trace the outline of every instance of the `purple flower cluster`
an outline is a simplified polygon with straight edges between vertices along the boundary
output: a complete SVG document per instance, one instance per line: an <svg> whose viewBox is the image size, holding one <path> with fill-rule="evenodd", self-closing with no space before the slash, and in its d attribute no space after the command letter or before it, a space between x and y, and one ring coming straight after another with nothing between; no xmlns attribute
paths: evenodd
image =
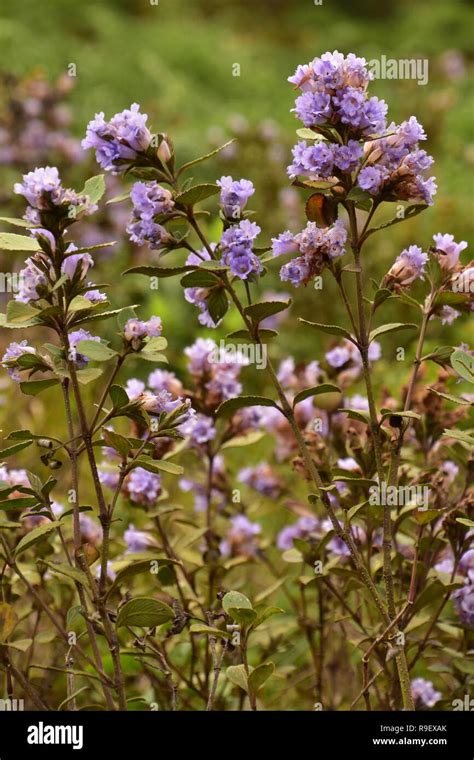
<svg viewBox="0 0 474 760"><path fill-rule="evenodd" d="M302 141L296 144L292 150L293 160L287 171L291 179L297 176L305 176L312 180L322 180L336 176L339 172L350 173L357 169L363 154L362 144L354 140L349 140L347 145L333 144L322 139L315 144L308 146L306 141Z"/></svg>
<svg viewBox="0 0 474 760"><path fill-rule="evenodd" d="M402 200L417 201L431 205L437 188L434 177L425 180L422 173L434 163L432 157L418 147L418 141L426 139L426 134L416 118L413 116L399 125L392 124L387 127L385 136L366 142L364 146L364 165L358 176L358 186L372 195L389 201Z"/></svg>
<svg viewBox="0 0 474 760"><path fill-rule="evenodd" d="M290 549L293 547L293 542L295 538L305 539L313 532L318 530L320 527L320 523L316 518L309 516L304 516L299 518L297 522L292 525L287 526L280 531L277 537L277 547L282 551Z"/></svg>
<svg viewBox="0 0 474 760"><path fill-rule="evenodd" d="M426 707L432 707L442 698L442 694L435 690L432 682L420 677L412 680L411 685L412 696L416 702Z"/></svg>
<svg viewBox="0 0 474 760"><path fill-rule="evenodd" d="M140 106L135 102L130 108L114 115L109 122L105 121L103 112L96 114L95 119L91 120L87 127L86 135L81 144L84 149L93 148L96 152L96 159L102 168L115 174L123 172L135 162L140 154L146 153L152 140L152 135L146 125L148 115L140 113Z"/></svg>
<svg viewBox="0 0 474 760"><path fill-rule="evenodd" d="M228 219L232 220L240 219L244 209L250 196L254 194L255 190L252 182L245 179L241 179L235 182L231 176L223 176L217 181L217 185L221 188L220 201L224 214Z"/></svg>
<svg viewBox="0 0 474 760"><path fill-rule="evenodd" d="M257 537L261 532L261 528L260 524L251 522L245 515L240 514L230 518L231 526L225 538L220 542L220 550L222 555L227 556L244 556L248 557L255 556L259 547Z"/></svg>
<svg viewBox="0 0 474 760"><path fill-rule="evenodd" d="M272 239L273 255L277 256L288 253L299 253L300 255L283 266L280 271L280 277L282 281L289 281L296 287L307 283L322 271L327 261L344 255L347 236L347 230L341 220L337 220L331 227L322 228L317 226L315 222L309 222L303 231L295 235L287 231Z"/></svg>
<svg viewBox="0 0 474 760"><path fill-rule="evenodd" d="M174 207L174 203L171 192L162 187L156 182L136 182L133 187L130 194L133 204L132 214L126 229L131 241L141 245L148 244L152 250L158 250L171 241L171 237L163 225L154 221L154 217L171 212Z"/></svg>
<svg viewBox="0 0 474 760"><path fill-rule="evenodd" d="M11 378L17 382L20 382L21 378L20 369L16 363L16 359L25 354L36 354L36 349L28 345L26 340L19 342L12 342L6 349L1 361L3 366L7 367L8 373Z"/></svg>
<svg viewBox="0 0 474 760"><path fill-rule="evenodd" d="M139 345L146 338L160 337L162 330L162 324L161 319L157 316L152 316L149 320L145 322L136 318L130 318L126 323L123 329L124 338L133 345L134 341L138 341Z"/></svg>
<svg viewBox="0 0 474 760"><path fill-rule="evenodd" d="M208 403L214 406L225 400L239 395L242 391L242 387L238 379L242 368L249 361L238 354L235 356L218 347L212 339L206 339L198 338L193 345L184 350L189 360L189 370L198 385L202 385L206 393Z"/></svg>
<svg viewBox="0 0 474 760"><path fill-rule="evenodd" d="M145 552L150 546L154 544L153 538L143 531L137 530L131 522L123 536L127 546L125 554Z"/></svg>
<svg viewBox="0 0 474 760"><path fill-rule="evenodd" d="M237 476L241 482L249 486L261 494L275 499L281 493L282 487L280 480L273 471L269 464L263 462L253 467L248 467L241 469Z"/></svg>
<svg viewBox="0 0 474 760"><path fill-rule="evenodd" d="M261 262L252 249L253 240L257 237L261 230L259 226L253 222L247 220L243 220L237 225L229 227L223 234L220 243L220 247L222 251L222 262L230 267L231 274L244 280L252 274L258 275L263 269Z"/></svg>
<svg viewBox="0 0 474 760"><path fill-rule="evenodd" d="M350 340L344 340L342 344L338 345L326 352L325 357L328 364L331 368L339 371L349 365L357 370L362 367L362 358L359 350ZM368 353L368 358L370 362L378 360L381 356L381 345L376 341L372 341L369 346Z"/></svg>
<svg viewBox="0 0 474 760"><path fill-rule="evenodd" d="M294 112L306 127L320 128L345 125L352 135L359 137L379 132L385 128L387 107L384 101L367 95L367 87L372 76L367 69L365 59L350 54L346 57L337 51L328 52L306 65L298 67L294 75L288 79L303 93L296 99Z"/></svg>
<svg viewBox="0 0 474 760"><path fill-rule="evenodd" d="M474 572L471 571L472 574L469 579L470 582L453 592L452 597L455 609L459 617L462 624L469 627L474 628Z"/></svg>
<svg viewBox="0 0 474 760"><path fill-rule="evenodd" d="M125 489L129 496L132 502L147 506L153 505L161 492L161 480L159 475L148 471L140 467L135 467L127 477L125 483Z"/></svg>
<svg viewBox="0 0 474 760"><path fill-rule="evenodd" d="M195 414L188 420L179 426L179 430L182 435L189 438L190 445L199 447L207 443L213 439L217 432L212 419L202 414Z"/></svg>
<svg viewBox="0 0 474 760"><path fill-rule="evenodd" d="M38 300L41 296L41 289L47 287L47 279L45 274L36 265L32 258L28 258L25 262L26 266L19 271L18 289L13 298L17 301L25 303Z"/></svg>
<svg viewBox="0 0 474 760"><path fill-rule="evenodd" d="M60 207L65 207L71 220L75 219L70 210L80 208L82 214L93 214L97 209L97 205L91 203L87 195L78 195L73 189L67 189L62 186L57 167L46 167L38 168L24 175L22 183L15 183L14 192L24 196L29 205L24 218L36 225L41 223L41 212Z"/></svg>

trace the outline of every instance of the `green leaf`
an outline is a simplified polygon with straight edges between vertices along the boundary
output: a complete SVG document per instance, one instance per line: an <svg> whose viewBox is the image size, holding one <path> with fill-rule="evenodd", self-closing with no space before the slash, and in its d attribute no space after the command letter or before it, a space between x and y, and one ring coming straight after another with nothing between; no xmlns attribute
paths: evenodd
<svg viewBox="0 0 474 760"><path fill-rule="evenodd" d="M310 397L328 393L336 393L340 394L341 392L340 388L334 384L325 383L314 387L308 388L298 393L295 397L293 401L293 408L300 402Z"/></svg>
<svg viewBox="0 0 474 760"><path fill-rule="evenodd" d="M131 447L127 439L123 436L113 431L104 428L102 434L104 439L109 447L113 448L116 451L121 455L123 459L127 459L129 453L131 449Z"/></svg>
<svg viewBox="0 0 474 760"><path fill-rule="evenodd" d="M268 663L262 663L251 672L248 678L248 687L255 695L261 687L272 674L275 668L273 661Z"/></svg>
<svg viewBox="0 0 474 760"><path fill-rule="evenodd" d="M310 139L311 140L327 140L324 136L313 131L312 129L304 127L305 128L300 128L296 130L296 133L301 139L306 140Z"/></svg>
<svg viewBox="0 0 474 760"><path fill-rule="evenodd" d="M40 526L28 532L28 534L22 538L16 547L14 553L15 558L28 549L37 543L43 540L58 528L62 524L58 521L52 521L48 523Z"/></svg>
<svg viewBox="0 0 474 760"><path fill-rule="evenodd" d="M27 638L23 639L18 639L14 641L9 642L6 646L13 648L24 653L30 648L33 642L32 638Z"/></svg>
<svg viewBox="0 0 474 760"><path fill-rule="evenodd" d="M456 522L457 522L469 528L474 528L474 521L471 520L466 518L456 518Z"/></svg>
<svg viewBox="0 0 474 760"><path fill-rule="evenodd" d="M5 642L9 637L15 628L17 621L17 615L12 606L5 602L0 602L0 642Z"/></svg>
<svg viewBox="0 0 474 760"><path fill-rule="evenodd" d="M198 184L186 190L175 197L175 203L183 205L194 205L220 192L219 186L212 184Z"/></svg>
<svg viewBox="0 0 474 760"><path fill-rule="evenodd" d="M210 315L214 323L217 324L224 316L228 310L229 304L225 290L221 288L214 288L207 299L207 307Z"/></svg>
<svg viewBox="0 0 474 760"><path fill-rule="evenodd" d="M251 445L261 440L265 435L265 431L257 431L255 430L243 435L234 437L222 444L220 448L223 449L241 447Z"/></svg>
<svg viewBox="0 0 474 760"><path fill-rule="evenodd" d="M81 295L76 295L69 304L68 309L69 312L73 312L90 309L94 308L94 304L88 299Z"/></svg>
<svg viewBox="0 0 474 760"><path fill-rule="evenodd" d="M28 497L19 497L11 499L7 499L0 502L0 509L8 510L15 509L21 509L32 508L38 506L38 499L34 497Z"/></svg>
<svg viewBox="0 0 474 760"><path fill-rule="evenodd" d="M418 325L411 323L391 323L389 324L382 325L370 332L369 338L369 342L371 342L377 337L385 333L398 331L410 329L418 329Z"/></svg>
<svg viewBox="0 0 474 760"><path fill-rule="evenodd" d="M183 287L214 287L219 281L218 277L211 272L199 270L187 273L181 280L180 283Z"/></svg>
<svg viewBox="0 0 474 760"><path fill-rule="evenodd" d="M87 367L76 371L78 380L81 384L85 385L99 378L103 374L103 369Z"/></svg>
<svg viewBox="0 0 474 760"><path fill-rule="evenodd" d="M150 573L155 562L158 567L174 564L179 564L178 562L165 558L156 557L156 558L151 557L147 559L136 560L120 570L117 574L108 592L108 596L119 587L125 580L146 572Z"/></svg>
<svg viewBox="0 0 474 760"><path fill-rule="evenodd" d="M13 226L17 226L19 227L31 229L35 226L30 221L20 218L0 217L0 222L4 222Z"/></svg>
<svg viewBox="0 0 474 760"><path fill-rule="evenodd" d="M23 442L15 444L4 449L0 451L0 459L4 459L17 453L27 447L30 446L33 441L32 440L28 440Z"/></svg>
<svg viewBox="0 0 474 760"><path fill-rule="evenodd" d="M430 206L423 204L416 204L405 208L403 217L395 217L388 221L376 227L370 229L365 233L364 239L370 235L378 231L399 223L404 221L417 215L428 208Z"/></svg>
<svg viewBox="0 0 474 760"><path fill-rule="evenodd" d="M454 396L456 395L441 392L436 389L429 387L429 391L440 397L453 403L460 405L467 405L471 406L473 402L469 400L462 397Z"/></svg>
<svg viewBox="0 0 474 760"><path fill-rule="evenodd" d="M346 413L350 420L351 419L356 420L364 423L370 425L371 421L370 420L370 416L369 412L365 412L360 410L354 410L345 408L341 408L336 411Z"/></svg>
<svg viewBox="0 0 474 760"><path fill-rule="evenodd" d="M106 189L105 181L103 174L97 175L90 178L86 181L83 189L79 195L86 195L89 197L91 204L96 204L100 200L104 193Z"/></svg>
<svg viewBox="0 0 474 760"><path fill-rule="evenodd" d="M226 676L231 683L243 689L247 693L249 693L249 689L245 667L241 664L242 665L229 666L226 671Z"/></svg>
<svg viewBox="0 0 474 760"><path fill-rule="evenodd" d="M240 409L252 406L267 406L279 409L279 407L274 400L258 396L240 396L238 397L232 398L222 402L216 411L216 416L227 418L231 416Z"/></svg>
<svg viewBox="0 0 474 760"><path fill-rule="evenodd" d="M0 232L0 250L27 251L29 252L41 250L38 241L34 238L12 233L6 233Z"/></svg>
<svg viewBox="0 0 474 760"><path fill-rule="evenodd" d="M463 379L471 383L474 383L474 357L459 348L453 351L450 358L451 365L457 374Z"/></svg>
<svg viewBox="0 0 474 760"><path fill-rule="evenodd" d="M39 316L39 311L30 305L19 301L12 300L8 302L6 316L8 322L14 324L19 323L28 322L33 318Z"/></svg>
<svg viewBox="0 0 474 760"><path fill-rule="evenodd" d="M181 475L184 471L183 467L166 460L157 460L143 456L135 460L134 467L141 467L148 471L158 473L163 472L175 475Z"/></svg>
<svg viewBox="0 0 474 760"><path fill-rule="evenodd" d="M329 334L342 336L349 340L353 343L356 344L355 340L352 336L349 331L339 326L335 325L331 325L316 323L300 318L297 320L319 331Z"/></svg>
<svg viewBox="0 0 474 760"><path fill-rule="evenodd" d="M224 595L222 603L224 611L231 617L241 623L245 624L252 623L255 619L257 614L253 608L249 599L244 595L239 592L231 591Z"/></svg>
<svg viewBox="0 0 474 760"><path fill-rule="evenodd" d="M245 314L250 317L253 323L258 323L264 319L280 312L288 308L292 302L290 298L288 301L266 301L254 303L244 308Z"/></svg>
<svg viewBox="0 0 474 760"><path fill-rule="evenodd" d="M181 166L178 172L179 175L184 171L191 167L204 161L214 156L234 142L237 138L232 138L232 139L210 152L204 155L186 163Z"/></svg>
<svg viewBox="0 0 474 760"><path fill-rule="evenodd" d="M49 379L34 381L26 381L20 383L20 389L24 394L29 395L35 396L43 391L60 383L59 379Z"/></svg>
<svg viewBox="0 0 474 760"><path fill-rule="evenodd" d="M76 347L78 353L87 357L95 361L107 361L117 355L117 352L102 343L91 340L80 340Z"/></svg>
<svg viewBox="0 0 474 760"><path fill-rule="evenodd" d="M376 290L374 297L374 311L383 303L389 298L393 296L393 293L389 289L385 288L381 288Z"/></svg>
<svg viewBox="0 0 474 760"><path fill-rule="evenodd" d="M248 330L244 329L240 329L230 333L225 337L235 339L240 339L245 340L249 342L256 342L256 339L250 334ZM258 335L259 339L263 340L267 340L278 335L278 332L274 330L265 328L258 328Z"/></svg>
<svg viewBox="0 0 474 760"><path fill-rule="evenodd" d="M463 431L454 429L455 430L444 430L444 431L441 437L444 438L454 438L455 440L470 446L474 446L474 437Z"/></svg>
<svg viewBox="0 0 474 760"><path fill-rule="evenodd" d="M275 615L280 614L284 614L284 610L278 607L273 606L265 608L262 612L257 612L257 616L255 620L251 626L251 630L254 630L258 627L269 618Z"/></svg>
<svg viewBox="0 0 474 760"><path fill-rule="evenodd" d="M114 409L119 409L125 406L129 403L129 399L127 394L125 390L121 386L117 385L112 385L109 391L109 395L112 401Z"/></svg>
<svg viewBox="0 0 474 760"><path fill-rule="evenodd" d="M196 266L190 265L182 265L184 266L172 267L142 266L133 267L123 272L122 275L133 274L142 274L151 277L166 278L182 274L196 269Z"/></svg>
<svg viewBox="0 0 474 760"><path fill-rule="evenodd" d="M150 628L155 627L174 619L174 613L171 607L162 601L147 597L138 597L127 602L120 608L117 619L116 627L133 626Z"/></svg>
<svg viewBox="0 0 474 760"><path fill-rule="evenodd" d="M72 566L67 563L62 563L58 564L42 559L40 560L49 567L52 572L63 575L80 584L83 586L88 587L88 580L86 575L83 571L76 567Z"/></svg>

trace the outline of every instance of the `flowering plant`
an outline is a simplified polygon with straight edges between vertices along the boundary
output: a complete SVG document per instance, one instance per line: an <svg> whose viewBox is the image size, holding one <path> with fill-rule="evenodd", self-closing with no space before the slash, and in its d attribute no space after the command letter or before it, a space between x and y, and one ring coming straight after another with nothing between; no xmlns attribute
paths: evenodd
<svg viewBox="0 0 474 760"><path fill-rule="evenodd" d="M133 243L150 248L155 263L126 270L161 280L179 276L185 299L198 308L198 322L210 330L219 327L231 308L240 316L241 327L228 335L231 346L201 336L186 350L187 376L159 368L147 376L118 380L132 360L166 363L162 319L138 315L134 305L111 309L103 286L89 280L95 254L109 244L77 249L69 234L75 222L95 213L105 190L103 174L89 179L80 193L64 187L55 167L36 168L14 190L28 201L24 218L8 221L29 230L29 235L1 233L2 249L29 252L20 287L1 322L5 329L48 330L55 340L37 349L25 340L10 343L1 362L26 396L34 396L55 386L61 389L67 425L66 438L21 429L9 433L2 461L36 444L45 468L68 471L63 480L2 466L0 539L3 562L0 645L2 667L36 707L49 710L48 698L17 657L18 650L32 652L47 632L61 640L50 668L64 670L68 686L60 704L126 709L135 697L162 709L233 709L280 701L287 687L278 685L278 676L288 676L298 706L389 708L432 707L445 697L437 668L431 668L437 685L418 674L433 648L468 650L474 622L472 435L464 424L473 394L451 386L473 382L472 355L466 347L443 346L425 354L425 339L433 318L448 323L472 310L473 265L460 263L465 244L449 234L434 234L433 244L411 245L367 288L364 246L375 234L427 210L436 192L435 178L424 175L433 160L419 145L427 136L414 116L399 125L387 122L387 104L368 93L370 78L364 59L335 51L299 67L290 81L300 91L293 111L303 124L288 173L293 185L305 192L306 226L300 232L283 231L267 245L256 244L263 233L247 207L255 191L252 181L224 176L214 183L194 184L188 172L217 151L179 166L170 136L151 132L137 103L107 121L101 112L89 123L82 147L91 148L104 171L137 181L114 202L132 201L127 233ZM269 355L291 302L288 294L259 295L263 278L281 256L280 277L287 290L334 281L344 314L344 326L300 319L298 327L334 337L323 356L298 364L289 356L276 367ZM378 400L373 384L374 365L381 358L384 335L402 332L418 335L415 354L399 399L387 392ZM330 688L329 624L340 626L346 667L356 669L361 681ZM266 371L266 396L244 392L244 378L251 363ZM381 322L380 317L388 303L412 309L419 322ZM449 678L450 693L462 692L470 675L460 652ZM215 196L219 199L218 240L208 237L207 212L197 207ZM118 328L112 346L88 328L114 320ZM234 454L265 443L261 460L254 464ZM84 459L95 505L82 503ZM376 226L375 215L395 202L396 216ZM440 369L431 387L423 383L429 364ZM283 503L297 519L277 525ZM62 487L71 508L53 499ZM264 505L262 522L256 519L256 505ZM112 365L104 382L102 365ZM363 392L349 390L361 381Z"/></svg>

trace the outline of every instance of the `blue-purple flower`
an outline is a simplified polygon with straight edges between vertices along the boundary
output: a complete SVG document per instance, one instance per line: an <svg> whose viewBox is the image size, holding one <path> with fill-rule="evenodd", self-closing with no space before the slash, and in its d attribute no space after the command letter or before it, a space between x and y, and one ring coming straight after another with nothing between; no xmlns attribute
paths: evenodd
<svg viewBox="0 0 474 760"><path fill-rule="evenodd" d="M221 189L220 198L220 202L225 216L229 219L240 219L244 209L250 196L254 194L255 190L252 182L246 179L241 179L236 181L230 176L223 176L216 183Z"/></svg>
<svg viewBox="0 0 474 760"><path fill-rule="evenodd" d="M152 140L152 135L146 125L149 116L141 113L139 105L135 102L130 108L114 115L109 122L105 121L103 112L96 114L95 119L91 120L87 127L86 135L81 144L84 149L91 148L96 151L96 159L102 168L115 174L123 172L135 162L140 155L146 153Z"/></svg>

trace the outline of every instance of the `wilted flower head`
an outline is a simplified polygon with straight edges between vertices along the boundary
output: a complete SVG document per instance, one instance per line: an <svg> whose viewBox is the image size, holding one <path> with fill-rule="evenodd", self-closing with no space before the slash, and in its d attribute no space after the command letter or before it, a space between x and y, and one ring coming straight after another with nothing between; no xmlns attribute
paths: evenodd
<svg viewBox="0 0 474 760"><path fill-rule="evenodd" d="M282 281L289 281L296 286L307 283L322 271L327 262L344 255L347 236L347 231L342 220L337 220L332 226L323 228L317 226L315 222L309 222L303 231L294 236L287 232L283 233L277 238L272 238L273 252L275 256L288 252L299 252L299 256L283 266L280 271L280 277Z"/></svg>
<svg viewBox="0 0 474 760"><path fill-rule="evenodd" d="M428 254L424 253L420 247L415 245L412 245L403 250L394 263L384 279L384 286L390 287L390 285L405 287L409 285L418 278L424 279L425 266L428 260Z"/></svg>

